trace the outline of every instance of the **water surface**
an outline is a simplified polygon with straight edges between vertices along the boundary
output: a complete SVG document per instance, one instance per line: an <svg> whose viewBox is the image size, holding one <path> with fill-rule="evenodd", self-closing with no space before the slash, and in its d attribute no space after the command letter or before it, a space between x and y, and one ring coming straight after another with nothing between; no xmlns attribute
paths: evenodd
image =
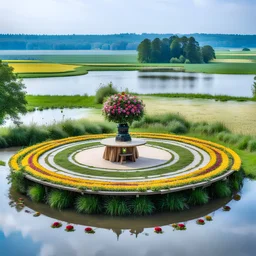
<svg viewBox="0 0 256 256"><path fill-rule="evenodd" d="M9 172L8 168L0 167L0 247L5 256L41 255L43 256L58 255L71 256L75 255L98 256L114 256L125 255L151 256L159 255L163 256L176 255L180 256L187 255L196 256L200 255L215 256L230 255L237 256L246 255L250 256L255 255L256 246L255 242L256 236L256 200L255 196L256 190L256 181L246 180L241 193L241 201L235 201L229 198L214 201L202 207L197 207L181 213L167 213L144 217L117 218L100 215L90 216L77 214L72 211L64 211L60 212L49 208L45 205L32 203L25 196L25 209L19 210L9 203L21 196L11 190L6 178ZM209 213L213 218L213 222L206 222L205 226L200 226L195 223L197 218L204 216ZM187 231L174 231L170 225L175 222L186 223ZM0 150L0 159L7 160L14 153L16 149ZM64 228L67 223L75 224L75 232L69 233L65 232ZM63 227L59 229L51 229L51 224L57 220L63 222ZM91 226L96 230L95 234L85 234L83 230L87 226ZM155 234L153 228L159 225L163 228L164 234ZM231 212L222 212L221 206L227 204L231 207ZM35 210L43 213L38 217L33 217Z"/></svg>
<svg viewBox="0 0 256 256"><path fill-rule="evenodd" d="M78 94L82 95L86 94L91 95L95 95L96 91L100 85L112 82L120 92L128 88L130 92L134 92L142 94L151 93L197 93L210 94L214 95L218 94L234 96L242 96L251 97L252 95L251 87L253 82L254 76L252 75L232 75L210 74L194 73L172 72L150 72L128 71L91 71L87 75L67 77L42 78L24 79L28 94L39 95L73 95Z"/></svg>

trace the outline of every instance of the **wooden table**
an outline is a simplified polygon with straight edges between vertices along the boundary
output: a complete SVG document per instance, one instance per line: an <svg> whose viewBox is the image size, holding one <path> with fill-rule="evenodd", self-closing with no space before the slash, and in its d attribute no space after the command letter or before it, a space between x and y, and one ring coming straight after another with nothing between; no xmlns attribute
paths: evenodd
<svg viewBox="0 0 256 256"><path fill-rule="evenodd" d="M146 140L136 139L132 139L132 141L126 142L120 142L115 140L115 138L110 138L106 139L103 139L101 142L102 145L106 146L105 149L103 156L104 159L113 162L120 162L121 160L121 155L124 154L131 154L131 157L132 161L136 161L136 160L139 156L138 150L137 147L146 144Z"/></svg>

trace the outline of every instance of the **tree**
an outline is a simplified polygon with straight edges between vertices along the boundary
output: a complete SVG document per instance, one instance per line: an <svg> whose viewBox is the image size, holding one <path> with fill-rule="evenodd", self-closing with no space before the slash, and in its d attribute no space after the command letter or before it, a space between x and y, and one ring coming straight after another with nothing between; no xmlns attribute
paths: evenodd
<svg viewBox="0 0 256 256"><path fill-rule="evenodd" d="M252 89L253 97L256 98L256 75L254 78L254 82L252 86Z"/></svg>
<svg viewBox="0 0 256 256"><path fill-rule="evenodd" d="M171 55L170 50L170 40L168 38L164 38L162 41L162 45L161 58L161 62L165 63L169 63L171 57L170 53Z"/></svg>
<svg viewBox="0 0 256 256"><path fill-rule="evenodd" d="M20 119L18 117L19 112L20 113L25 114L26 112L26 105L27 103L25 98L26 92L24 91L25 87L21 80L17 78L17 77L13 72L13 68L3 63L0 59L0 124L4 123L4 119L9 117L14 120Z"/></svg>
<svg viewBox="0 0 256 256"><path fill-rule="evenodd" d="M148 39L144 39L139 45L137 49L138 53L138 61L142 63L150 63L151 61L151 41Z"/></svg>
<svg viewBox="0 0 256 256"><path fill-rule="evenodd" d="M216 59L215 52L213 48L209 45L205 45L207 46L203 46L201 50L202 52L203 61L206 63L207 63L211 60Z"/></svg>
<svg viewBox="0 0 256 256"><path fill-rule="evenodd" d="M156 38L152 41L151 46L151 62L154 63L158 63L162 61L161 58L162 43L160 39L158 38Z"/></svg>
<svg viewBox="0 0 256 256"><path fill-rule="evenodd" d="M248 48L243 48L242 51L250 51L250 49Z"/></svg>
<svg viewBox="0 0 256 256"><path fill-rule="evenodd" d="M188 58L190 62L193 63L202 63L202 57L201 50L199 46L199 44L195 39L194 37L190 37L188 40L188 42L184 50L185 52L185 56L187 60Z"/></svg>
<svg viewBox="0 0 256 256"><path fill-rule="evenodd" d="M179 58L179 57L181 54L181 46L179 40L179 38L177 38L173 40L170 46L171 56L173 58Z"/></svg>

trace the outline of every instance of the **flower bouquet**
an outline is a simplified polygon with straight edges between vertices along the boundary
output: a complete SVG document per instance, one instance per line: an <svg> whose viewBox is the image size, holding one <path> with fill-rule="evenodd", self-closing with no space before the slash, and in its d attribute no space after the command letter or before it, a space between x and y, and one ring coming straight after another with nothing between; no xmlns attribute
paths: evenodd
<svg viewBox="0 0 256 256"><path fill-rule="evenodd" d="M137 121L141 120L144 114L144 106L143 101L136 96L131 95L123 92L123 93L110 96L104 103L103 110L102 108L102 113L108 121L118 123L118 134L116 137L116 141L131 141L131 137L129 134L129 128L128 124L132 124L133 121Z"/></svg>

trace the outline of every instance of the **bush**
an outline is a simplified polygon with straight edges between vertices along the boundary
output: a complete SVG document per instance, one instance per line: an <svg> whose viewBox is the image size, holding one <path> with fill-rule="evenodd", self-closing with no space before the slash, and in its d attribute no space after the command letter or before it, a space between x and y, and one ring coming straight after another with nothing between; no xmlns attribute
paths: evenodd
<svg viewBox="0 0 256 256"><path fill-rule="evenodd" d="M186 60L184 56L182 54L179 58L180 63L184 63Z"/></svg>
<svg viewBox="0 0 256 256"><path fill-rule="evenodd" d="M70 192L66 191L57 190L53 190L49 193L48 197L48 201L49 205L53 208L62 209L67 208L71 206L73 200L72 195Z"/></svg>
<svg viewBox="0 0 256 256"><path fill-rule="evenodd" d="M231 196L232 193L230 188L227 182L223 181L219 181L219 182L214 183L212 187L213 195L219 198L227 197Z"/></svg>
<svg viewBox="0 0 256 256"><path fill-rule="evenodd" d="M169 132L179 134L183 134L187 132L188 130L188 129L184 124L177 120L172 120L174 121L169 122L167 128Z"/></svg>
<svg viewBox="0 0 256 256"><path fill-rule="evenodd" d="M131 212L131 208L129 203L126 198L116 197L110 197L112 198L108 198L105 203L105 212L110 215L113 216L120 216L129 215Z"/></svg>
<svg viewBox="0 0 256 256"><path fill-rule="evenodd" d="M148 196L142 196L134 198L131 204L132 210L135 215L149 215L153 213L155 209L155 207L153 203L149 198Z"/></svg>
<svg viewBox="0 0 256 256"><path fill-rule="evenodd" d="M209 135L213 135L217 133L224 132L230 132L229 130L223 123L217 122L209 124L205 122L197 122L199 123L194 123L191 128L195 131L204 134Z"/></svg>
<svg viewBox="0 0 256 256"><path fill-rule="evenodd" d="M65 138L68 137L68 134L63 130L61 126L53 125L48 128L49 134L49 138L54 140L59 139Z"/></svg>
<svg viewBox="0 0 256 256"><path fill-rule="evenodd" d="M188 200L188 203L192 205L201 205L205 204L209 201L209 197L207 192L203 189L199 188L194 189L196 190L192 190Z"/></svg>
<svg viewBox="0 0 256 256"><path fill-rule="evenodd" d="M185 64L191 64L190 60L188 59L186 59L185 62Z"/></svg>
<svg viewBox="0 0 256 256"><path fill-rule="evenodd" d="M241 188L243 184L244 174L242 170L234 172L230 177L229 182L229 183L232 189L236 190L237 191Z"/></svg>
<svg viewBox="0 0 256 256"><path fill-rule="evenodd" d="M77 212L81 213L92 214L101 212L102 207L100 202L99 197L95 196L91 196L90 195L86 196L81 196L77 198L75 206L77 211Z"/></svg>
<svg viewBox="0 0 256 256"><path fill-rule="evenodd" d="M229 143L234 144L238 143L238 142L240 138L240 136L238 135L227 132L220 132L217 136L218 139L226 143Z"/></svg>
<svg viewBox="0 0 256 256"><path fill-rule="evenodd" d="M7 143L5 138L1 136L0 137L0 148L4 148L8 147L8 143Z"/></svg>
<svg viewBox="0 0 256 256"><path fill-rule="evenodd" d="M187 208L186 201L186 199L183 194L179 193L170 193L172 194L168 194L162 198L160 203L160 207L162 210L175 211L181 211Z"/></svg>
<svg viewBox="0 0 256 256"><path fill-rule="evenodd" d="M28 195L31 199L32 201L37 202L42 202L45 198L45 190L44 186L37 184L36 185L29 187L28 191Z"/></svg>
<svg viewBox="0 0 256 256"><path fill-rule="evenodd" d="M243 138L242 136L240 140L239 140L237 145L238 149L243 150L247 149L248 145L249 140L250 142L251 137L249 136L243 136Z"/></svg>
<svg viewBox="0 0 256 256"><path fill-rule="evenodd" d="M42 142L48 139L49 137L49 133L45 128L34 125L26 127L27 131L27 135L28 145L33 145L37 143Z"/></svg>
<svg viewBox="0 0 256 256"><path fill-rule="evenodd" d="M248 144L248 149L251 153L252 152L256 151L256 139L253 139L249 141Z"/></svg>
<svg viewBox="0 0 256 256"><path fill-rule="evenodd" d="M85 134L85 130L84 127L80 124L78 124L78 123L71 120L67 120L69 121L66 121L62 123L62 127L63 131L67 133L70 136L78 136L83 135Z"/></svg>
<svg viewBox="0 0 256 256"><path fill-rule="evenodd" d="M17 191L24 194L26 193L28 186L28 182L25 178L22 170L19 171L11 172L10 177L9 175L12 185L12 187Z"/></svg>
<svg viewBox="0 0 256 256"><path fill-rule="evenodd" d="M170 63L181 63L180 59L172 57L170 61Z"/></svg>
<svg viewBox="0 0 256 256"><path fill-rule="evenodd" d="M104 85L99 88L96 92L95 99L96 103L101 104L102 104L105 98L118 93L117 89L115 87L114 88L112 83L111 81L108 85L104 86Z"/></svg>

